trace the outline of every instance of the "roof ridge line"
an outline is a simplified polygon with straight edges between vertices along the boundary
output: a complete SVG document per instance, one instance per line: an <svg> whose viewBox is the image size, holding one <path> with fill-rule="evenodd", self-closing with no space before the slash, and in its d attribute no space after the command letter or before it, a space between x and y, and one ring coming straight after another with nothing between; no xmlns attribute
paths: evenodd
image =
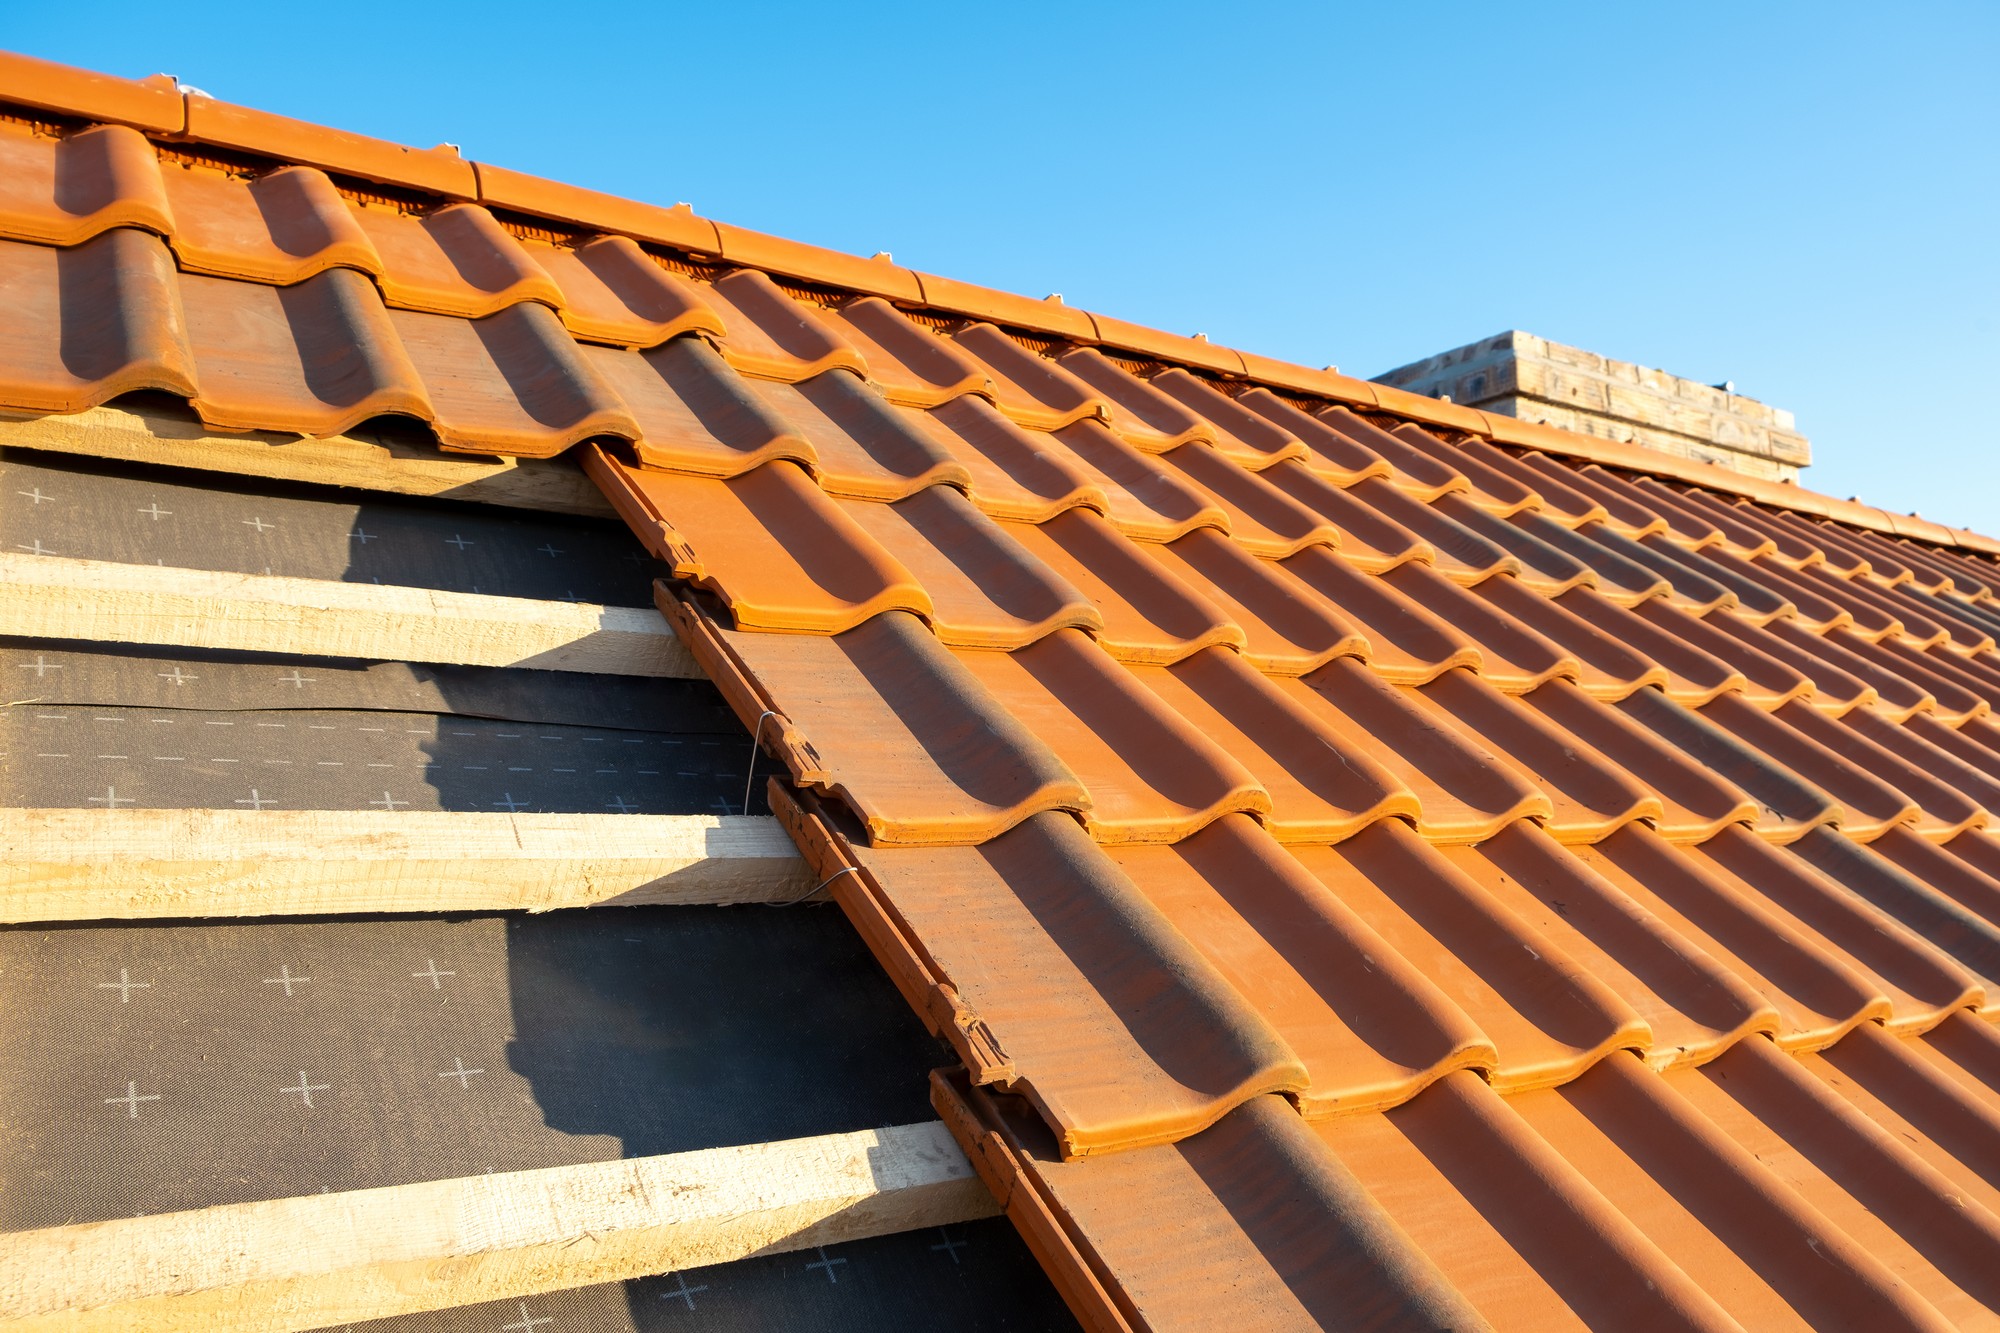
<svg viewBox="0 0 2000 1333"><path fill-rule="evenodd" d="M2000 557L2000 539L1906 515L1619 442L1487 412L1326 370L1319 370L1092 313L1049 298L1041 300L896 265L886 257L866 258L701 217L686 205L663 207L467 159L452 144L420 149L221 101L162 74L134 81L0 49L0 99L78 117L125 124L178 141L210 144L306 164L388 184L622 234L809 281L1173 362L1227 377L1253 381L1526 448L1698 485L1763 503L1906 538Z"/></svg>

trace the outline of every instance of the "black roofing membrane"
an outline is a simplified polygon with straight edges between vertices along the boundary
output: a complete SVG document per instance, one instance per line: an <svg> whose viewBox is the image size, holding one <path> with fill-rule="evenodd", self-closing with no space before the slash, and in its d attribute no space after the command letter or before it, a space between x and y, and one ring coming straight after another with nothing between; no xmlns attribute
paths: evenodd
<svg viewBox="0 0 2000 1333"><path fill-rule="evenodd" d="M752 740L707 681L648 681L502 668L446 668L246 654L105 648L0 638L0 676L15 693L0 715L0 806L115 810L174 808L661 814L766 814L764 783L752 778ZM775 761L759 755L755 775L779 771Z"/></svg>
<svg viewBox="0 0 2000 1333"><path fill-rule="evenodd" d="M0 1229L27 1229L257 1200L650 1155L929 1121L927 1071L947 1061L834 907L659 907L464 916L13 927L0 930L0 1009L9 1019L0 1058Z"/></svg>
<svg viewBox="0 0 2000 1333"><path fill-rule="evenodd" d="M415 587L457 592L635 606L649 606L651 580L664 571L620 522L308 486L0 449L0 549L100 561Z"/></svg>

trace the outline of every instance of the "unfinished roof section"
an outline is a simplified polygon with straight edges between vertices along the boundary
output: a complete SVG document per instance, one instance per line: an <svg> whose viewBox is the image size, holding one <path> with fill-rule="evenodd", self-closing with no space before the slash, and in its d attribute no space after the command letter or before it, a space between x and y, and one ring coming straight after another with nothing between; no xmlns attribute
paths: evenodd
<svg viewBox="0 0 2000 1333"><path fill-rule="evenodd" d="M960 1058L932 1097L1074 1309L1094 1328L1302 1327L1352 1317L1502 1327L1950 1327L1999 1313L2000 846L1986 831L2000 797L2000 572L1990 539L946 281L187 97L182 110L24 67L13 95L74 118L19 127L21 161L119 161L95 193L11 188L13 345L0 363L0 398L19 411L73 411L138 387L177 394L213 426L334 431L381 411L421 418L450 450L551 455L570 447L668 572L658 600L694 657L785 770L769 799L901 992Z"/></svg>

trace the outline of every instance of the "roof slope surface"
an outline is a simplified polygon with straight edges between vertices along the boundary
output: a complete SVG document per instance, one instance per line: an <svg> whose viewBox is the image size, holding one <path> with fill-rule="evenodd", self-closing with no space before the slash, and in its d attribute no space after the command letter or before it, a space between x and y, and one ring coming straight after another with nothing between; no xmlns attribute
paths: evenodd
<svg viewBox="0 0 2000 1333"><path fill-rule="evenodd" d="M1167 338L1085 317L1067 336L1000 300L972 319L930 278L892 300L867 285L868 263L738 266L583 200L566 225L468 201L493 172L416 181L390 147L262 131L201 143L196 123L265 124L193 96L160 126L45 79L7 96L88 119L0 126L1 407L69 412L139 388L179 394L212 426L330 433L387 412L429 421L444 448L543 456L571 448L673 575L660 604L737 711L790 772L771 800L904 995L962 1057L933 1097L1075 1309L1093 1327L1949 1327L2000 1320L2000 842L1985 833L2000 797L2000 573L1983 538L1911 527L1795 489L1674 485L1544 432L1531 438L1411 397L1353 399L1271 362L1166 359Z"/></svg>

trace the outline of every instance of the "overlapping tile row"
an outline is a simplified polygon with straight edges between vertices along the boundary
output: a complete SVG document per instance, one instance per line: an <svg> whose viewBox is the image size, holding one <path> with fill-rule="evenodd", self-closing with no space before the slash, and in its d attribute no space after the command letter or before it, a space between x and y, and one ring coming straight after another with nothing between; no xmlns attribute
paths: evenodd
<svg viewBox="0 0 2000 1333"><path fill-rule="evenodd" d="M1215 1323L1211 1291L1266 1284L1230 1326L1286 1325L1338 1310L1452 1326L1691 1326L1912 1325L1993 1305L1982 1282L2000 1092L1989 1016L2000 1010L2000 726L1994 562L1280 393L858 297L675 260L620 236L552 234L471 204L375 195L309 168L210 160L116 127L71 130L0 123L0 408L68 412L141 388L182 395L212 426L329 433L389 412L429 421L446 449L547 456L584 441L585 464L675 577L660 603L746 724L790 771L771 800L907 998L957 1049L967 1072L936 1095L1082 1313L1109 1328ZM1867 1128L1908 1116L1916 1155Z"/></svg>
<svg viewBox="0 0 2000 1333"><path fill-rule="evenodd" d="M1614 1052L1562 1086L1510 1093L1460 1071L1393 1109L1307 1122L1274 1097L1251 1098L1201 1135L1100 1160L1063 1161L1040 1119L1017 1097L940 1076L933 1097L1032 1246L1095 1328L1944 1329L1990 1327L2000 1303L1999 1037L1992 1025L1959 1011L1922 1035L1896 1036L1867 1023L1819 1053L1790 1055L1755 1035L1700 1066L1654 1073L1628 1052Z"/></svg>

